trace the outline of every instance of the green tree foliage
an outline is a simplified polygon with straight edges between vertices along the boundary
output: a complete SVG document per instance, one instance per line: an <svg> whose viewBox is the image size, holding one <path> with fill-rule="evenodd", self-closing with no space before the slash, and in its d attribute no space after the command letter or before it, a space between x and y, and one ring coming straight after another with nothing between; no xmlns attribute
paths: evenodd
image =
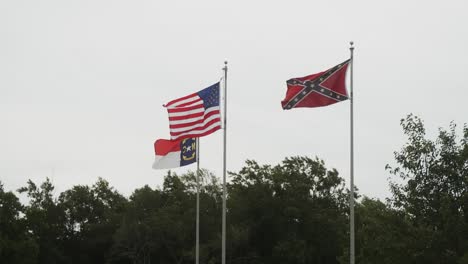
<svg viewBox="0 0 468 264"><path fill-rule="evenodd" d="M356 263L365 264L371 264L375 263L386 264L392 264L397 263L401 264L410 263L414 263L410 257L417 243L418 239L404 211L394 209L380 201L364 197L361 202L357 204L355 209L356 221Z"/></svg>
<svg viewBox="0 0 468 264"><path fill-rule="evenodd" d="M54 187L48 178L39 187L29 179L27 186L23 187L18 190L21 193L26 193L30 200L29 205L25 206L24 213L28 230L37 244L39 249L38 259L37 263L48 263L52 264L59 263L69 263L70 261L68 257L64 254L63 245L60 243L64 233L64 224L65 216L63 211L53 197L53 193Z"/></svg>
<svg viewBox="0 0 468 264"><path fill-rule="evenodd" d="M91 188L87 186L76 186L60 194L59 198L54 198L54 185L47 179L38 187L33 181L28 181L27 186L19 189L19 193L26 193L30 200L29 205L25 206L24 212L26 225L28 230L38 247L37 263L41 264L58 263L104 263L112 245L112 238L121 221L121 215L125 209L126 199L112 188L106 181L99 179Z"/></svg>
<svg viewBox="0 0 468 264"><path fill-rule="evenodd" d="M0 263L6 263L31 264L36 263L38 251L37 245L27 231L25 220L24 218L20 218L20 215L23 211L23 207L16 196L11 192L5 192L2 184L0 182Z"/></svg>
<svg viewBox="0 0 468 264"><path fill-rule="evenodd" d="M114 236L114 244L110 263L192 263L194 258L195 234L195 225L196 185L195 174L189 173L180 177L169 172L164 181L163 188L154 190L147 186L136 190L130 198L128 208L123 218L123 223ZM218 235L220 224L220 212L218 204L220 199L220 189L213 175L206 171L202 171L200 178L202 185L200 192L200 214L201 224L200 229L201 259L203 263L210 263L217 254L213 256L211 246L219 243Z"/></svg>
<svg viewBox="0 0 468 264"><path fill-rule="evenodd" d="M92 186L78 185L57 195L49 179L38 185L31 181L18 191L27 195L29 203L23 206L12 192L6 192L0 183L0 263L52 264L57 263L71 264L106 263L110 264L193 263L195 256L195 226L197 183L195 172L179 175L168 172L161 187L153 188L146 186L135 190L127 200L101 178ZM457 138L456 127L452 122L448 130L440 129L436 140L427 140L422 120L411 115L400 122L409 141L395 155L396 164L388 169L394 177L390 184L393 197L384 202L364 197L359 200L356 194L356 261L363 264L380 263L418 264L445 263L468 264L468 128L464 126L462 139ZM347 263L349 258L349 224L348 189L336 170L326 168L323 160L304 157L290 157L275 165L261 165L250 159L239 172L230 173L227 202L227 264L267 264ZM200 263L219 264L221 257L221 227L222 187L216 176L203 169L200 176Z"/></svg>
<svg viewBox="0 0 468 264"><path fill-rule="evenodd" d="M391 189L394 195L392 201L394 206L404 211L408 216L414 231L419 239L418 246L411 256L418 263L466 263L468 248L468 126L463 127L463 138L457 139L456 125L452 122L448 130L439 129L438 138L434 141L426 138L425 129L422 121L416 116L410 115L401 121L404 132L408 138L408 142L400 151L395 153L396 167L387 166L391 173L399 179L391 182Z"/></svg>
<svg viewBox="0 0 468 264"><path fill-rule="evenodd" d="M107 181L100 178L92 187L78 185L60 194L58 201L58 205L63 210L64 216L64 233L61 239L65 247L64 250L66 255L71 257L71 263L104 263L112 245L112 238L115 232L119 228L121 221L121 216L125 210L127 201L124 197L112 188Z"/></svg>
<svg viewBox="0 0 468 264"><path fill-rule="evenodd" d="M281 164L273 167L269 165L261 166L254 161L247 161L247 165L239 173L233 174L233 182L229 185L228 224L230 229L228 240L230 244L228 255L232 263L337 263L339 255L343 254L346 232L347 197L343 179L339 177L337 170L327 170L322 160L303 157L286 158Z"/></svg>

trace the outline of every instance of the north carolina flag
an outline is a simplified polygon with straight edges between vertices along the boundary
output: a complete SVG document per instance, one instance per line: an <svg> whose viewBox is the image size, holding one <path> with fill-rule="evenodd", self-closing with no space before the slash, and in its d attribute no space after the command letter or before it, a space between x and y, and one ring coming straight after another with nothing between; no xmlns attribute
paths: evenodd
<svg viewBox="0 0 468 264"><path fill-rule="evenodd" d="M187 139L175 140L170 140L160 139L156 140L154 144L155 154L155 160L152 167L154 169L166 169L179 167L191 164L197 161L196 152L196 138L185 138Z"/></svg>

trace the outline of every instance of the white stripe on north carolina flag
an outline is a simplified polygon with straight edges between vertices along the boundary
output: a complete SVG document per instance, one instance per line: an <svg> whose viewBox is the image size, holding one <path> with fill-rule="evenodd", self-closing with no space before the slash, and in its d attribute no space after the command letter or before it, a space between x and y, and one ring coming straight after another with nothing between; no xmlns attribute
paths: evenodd
<svg viewBox="0 0 468 264"><path fill-rule="evenodd" d="M171 152L164 156L155 155L155 160L152 167L154 169L168 169L173 168L180 167L181 159L180 160L181 155L181 151L174 151L176 152Z"/></svg>

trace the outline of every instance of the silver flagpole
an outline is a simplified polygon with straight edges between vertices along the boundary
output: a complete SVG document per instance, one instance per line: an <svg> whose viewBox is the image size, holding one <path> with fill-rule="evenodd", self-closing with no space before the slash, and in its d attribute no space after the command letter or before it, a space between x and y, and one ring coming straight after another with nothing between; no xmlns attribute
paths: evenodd
<svg viewBox="0 0 468 264"><path fill-rule="evenodd" d="M353 56L354 48L352 40L350 43L350 87L350 195L349 199L350 209L350 263L353 264L355 263L355 239L354 218L354 128L353 107L353 103L354 99L353 92Z"/></svg>
<svg viewBox="0 0 468 264"><path fill-rule="evenodd" d="M200 149L200 142L199 138L196 138L196 150L197 166L196 179L197 189L196 210L196 259L195 264L199 264L199 224L200 220L199 217L200 197L199 192L200 194L200 185L199 181L200 171L200 165L199 167L200 161L200 155L199 157Z"/></svg>
<svg viewBox="0 0 468 264"><path fill-rule="evenodd" d="M227 65L227 61L224 62L225 66L223 67L224 73L224 127L223 138L224 136L223 143L224 147L223 156L223 201L222 222L222 264L226 264L226 198L227 194L226 187L226 140L227 118L227 73L228 69Z"/></svg>

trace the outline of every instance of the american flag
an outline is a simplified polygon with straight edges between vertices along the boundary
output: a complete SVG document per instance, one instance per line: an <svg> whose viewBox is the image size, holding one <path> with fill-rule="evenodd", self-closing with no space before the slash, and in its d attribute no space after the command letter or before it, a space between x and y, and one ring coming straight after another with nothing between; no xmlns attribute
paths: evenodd
<svg viewBox="0 0 468 264"><path fill-rule="evenodd" d="M172 140L195 137L200 137L208 135L220 129L221 128L220 107L220 85L219 82L198 92L168 102L165 106L168 110L169 118L170 134Z"/></svg>

